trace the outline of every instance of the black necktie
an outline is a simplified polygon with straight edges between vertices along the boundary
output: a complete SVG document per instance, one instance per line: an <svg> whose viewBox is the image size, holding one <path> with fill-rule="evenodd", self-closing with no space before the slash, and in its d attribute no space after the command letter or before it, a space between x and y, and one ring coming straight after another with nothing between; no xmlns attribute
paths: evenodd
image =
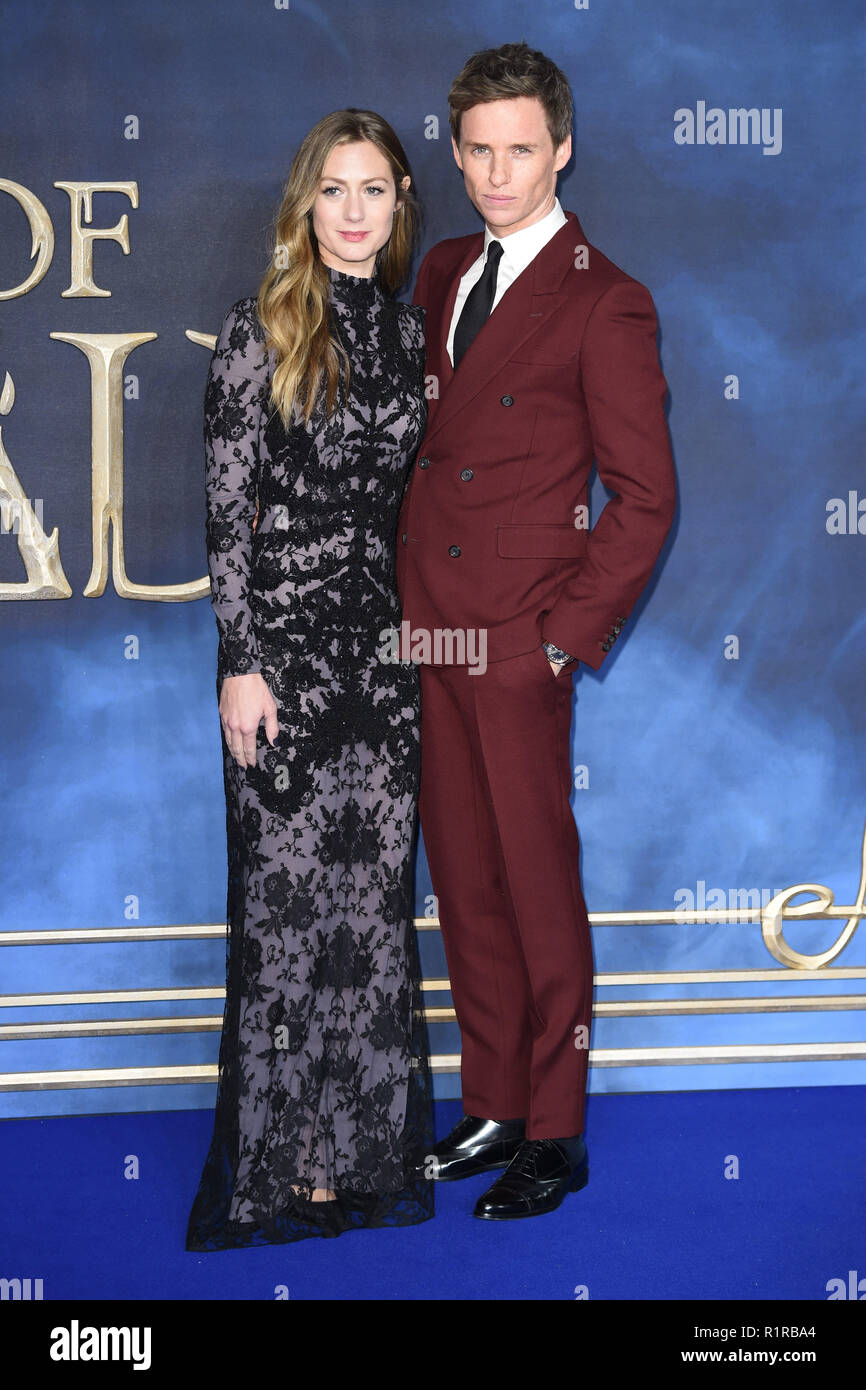
<svg viewBox="0 0 866 1390"><path fill-rule="evenodd" d="M455 369L474 338L489 316L495 298L498 262L503 252L503 247L500 241L493 239L489 243L486 262L481 276L468 294L456 326L453 343L453 364Z"/></svg>

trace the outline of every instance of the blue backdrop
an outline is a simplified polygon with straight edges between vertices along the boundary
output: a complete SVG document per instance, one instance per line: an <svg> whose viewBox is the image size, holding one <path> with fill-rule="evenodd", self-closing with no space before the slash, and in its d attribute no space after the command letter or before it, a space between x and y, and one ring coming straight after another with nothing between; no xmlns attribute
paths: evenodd
<svg viewBox="0 0 866 1390"><path fill-rule="evenodd" d="M214 334L233 300L256 291L264 265L266 231L300 138L326 112L346 105L375 108L394 125L408 152L426 216L424 246L480 227L451 154L446 92L470 52L520 38L548 53L570 77L576 104L575 153L560 182L560 202L577 213L591 242L651 290L658 310L680 496L679 514L654 579L601 673L584 668L575 686L574 797L589 912L729 905L803 881L829 885L841 904L856 897L865 803L863 726L866 487L863 477L863 12L860 0L733 0L695 5L692 0L417 5L203 0L98 3L6 1L2 66L5 137L0 205L0 492L14 476L49 536L55 527L69 598L24 600L6 589L26 577L15 534L0 535L3 846L3 995L223 985L222 941L17 945L17 931L224 922L224 809L215 689L216 628L207 598L175 603L118 597L110 576L101 596L83 596L91 568L91 382L86 356L56 334L152 334L123 365L124 524L127 573L136 584L179 584L205 575L202 400L210 350L187 334ZM596 1019L592 1048L863 1041L863 1018L851 1009ZM776 966L755 923L596 925L596 971L764 970ZM215 1063L216 1032L3 1040L2 1073ZM865 1062L857 1060L592 1069L593 1091L863 1082ZM1 1101L3 1114L212 1105L211 1085L23 1089L13 1079ZM92 195L94 228L128 219L129 255L113 240L95 241L92 279L108 295L71 296L70 183L135 185ZM211 1013L200 1001L27 1004L1 1009L0 1024ZM766 981L735 984L638 984L628 998L773 993ZM18 293L30 270L38 199L54 234L53 258L36 285ZM786 936L804 952L825 950L841 923L789 924ZM790 982L784 974L779 995L857 992L858 979ZM726 113L740 107L766 113L758 141L739 139ZM445 975L438 932L421 933L426 975ZM437 1053L460 1049L454 1023L430 1031ZM864 927L835 964L866 966ZM433 911L423 853L418 864L418 915ZM441 1074L437 1093L457 1095L455 1074ZM622 986L603 985L597 998L624 998ZM594 519L607 496L595 481Z"/></svg>

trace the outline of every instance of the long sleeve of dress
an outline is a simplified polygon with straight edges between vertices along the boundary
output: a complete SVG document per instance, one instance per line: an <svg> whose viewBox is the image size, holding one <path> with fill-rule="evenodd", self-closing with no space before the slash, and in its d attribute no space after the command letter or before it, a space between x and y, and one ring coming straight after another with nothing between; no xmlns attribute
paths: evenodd
<svg viewBox="0 0 866 1390"><path fill-rule="evenodd" d="M422 306L412 305L401 305L401 312L409 329L409 336L408 341L415 360L421 396L425 398L426 390L426 353L425 330L426 311Z"/></svg>
<svg viewBox="0 0 866 1390"><path fill-rule="evenodd" d="M250 297L237 301L225 316L209 368L204 405L204 432L206 492L206 538L212 602L219 634L219 677L262 671L249 601L249 587L253 528L260 468L259 433L269 394L269 364L262 329L256 314L256 298Z"/></svg>
<svg viewBox="0 0 866 1390"><path fill-rule="evenodd" d="M415 379L413 385L424 403L425 419L426 412L426 309L416 304L409 305L402 303L398 307L398 320L403 343L411 355L414 363ZM404 497L410 482L412 470L411 463L407 470L403 492Z"/></svg>

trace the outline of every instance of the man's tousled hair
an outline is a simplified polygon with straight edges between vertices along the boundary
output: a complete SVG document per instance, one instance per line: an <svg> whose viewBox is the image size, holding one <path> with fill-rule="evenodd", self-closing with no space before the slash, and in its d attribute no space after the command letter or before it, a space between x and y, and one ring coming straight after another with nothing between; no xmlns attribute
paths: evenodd
<svg viewBox="0 0 866 1390"><path fill-rule="evenodd" d="M573 120L573 101L568 81L563 72L544 54L522 41L476 52L469 58L453 82L448 95L450 128L455 141L459 147L461 115L477 104L523 96L537 97L544 107L548 129L555 148L559 147L571 133Z"/></svg>

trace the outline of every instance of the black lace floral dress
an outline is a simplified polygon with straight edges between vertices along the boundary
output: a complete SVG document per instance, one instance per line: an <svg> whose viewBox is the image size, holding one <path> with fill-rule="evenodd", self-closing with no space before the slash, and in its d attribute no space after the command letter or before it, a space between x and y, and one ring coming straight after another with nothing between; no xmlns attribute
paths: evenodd
<svg viewBox="0 0 866 1390"><path fill-rule="evenodd" d="M335 1235L355 1228L419 1223L433 1216L433 1185L422 1173L433 1142L431 1089L413 912L413 863L420 756L418 668L383 658L395 648L386 638L402 621L394 568L395 529L408 470L425 425L423 311L385 295L379 282L328 269L332 320L349 356L352 380L330 420L318 404L308 424L296 413L287 432L268 400L274 355L266 350L253 296L234 303L224 320L209 370L204 412L208 561L219 636L217 692L225 676L261 671L278 705L279 734L273 747L259 725L256 766L241 770L223 742L228 858L226 997L213 1136L187 1227L187 1250L212 1250ZM336 1200L311 1201L314 1187L336 1191Z"/></svg>

